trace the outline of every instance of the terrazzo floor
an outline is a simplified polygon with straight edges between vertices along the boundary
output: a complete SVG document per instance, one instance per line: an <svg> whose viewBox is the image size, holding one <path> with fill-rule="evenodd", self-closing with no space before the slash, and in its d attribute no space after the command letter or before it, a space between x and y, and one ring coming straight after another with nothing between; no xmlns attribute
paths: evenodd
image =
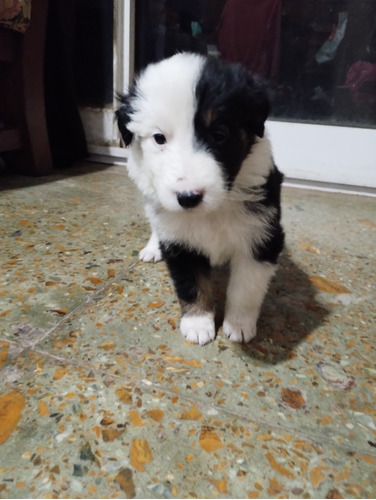
<svg viewBox="0 0 376 500"><path fill-rule="evenodd" d="M376 199L283 188L283 217L287 238L287 246L264 304L257 337L248 345L233 344L219 332L215 341L203 348L185 342L178 331L179 307L164 263L143 264L136 257L149 235L139 199L123 168L84 164L44 179L0 175L0 498L374 498L376 494L376 393L375 308ZM220 269L217 278L217 298L220 316L226 270Z"/></svg>

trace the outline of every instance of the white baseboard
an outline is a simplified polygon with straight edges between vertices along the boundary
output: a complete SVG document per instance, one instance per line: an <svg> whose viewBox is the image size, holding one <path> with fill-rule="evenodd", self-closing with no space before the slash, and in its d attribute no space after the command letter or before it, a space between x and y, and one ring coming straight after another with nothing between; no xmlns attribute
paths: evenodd
<svg viewBox="0 0 376 500"><path fill-rule="evenodd" d="M90 145L88 146L89 156L90 154L89 160L98 163L117 165L126 165L127 159L127 151L125 148L115 147L106 147Z"/></svg>
<svg viewBox="0 0 376 500"><path fill-rule="evenodd" d="M369 129L312 124L294 123L269 120L267 125L272 145L273 153L276 163L285 176L289 178L305 180L309 182L313 181L325 185L349 186L350 191L356 185L356 191L370 188L376 190L376 129Z"/></svg>
<svg viewBox="0 0 376 500"><path fill-rule="evenodd" d="M325 182L321 182L310 180L293 179L293 178L286 177L283 184L284 186L289 187L304 189L314 190L333 193L342 193L352 195L358 195L372 197L376 197L376 188L371 188L360 186L356 186L341 184Z"/></svg>

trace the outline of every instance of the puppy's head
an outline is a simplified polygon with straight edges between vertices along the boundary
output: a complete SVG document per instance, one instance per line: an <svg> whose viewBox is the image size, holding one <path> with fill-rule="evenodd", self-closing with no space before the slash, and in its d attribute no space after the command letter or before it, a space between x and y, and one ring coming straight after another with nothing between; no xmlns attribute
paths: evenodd
<svg viewBox="0 0 376 500"><path fill-rule="evenodd" d="M238 174L258 137L263 138L264 124L269 112L269 104L265 91L255 77L239 64L227 64L220 60L187 53L183 53L147 67L138 79L128 95L121 96L122 105L116 112L117 122L125 145L130 146L129 173L143 193L153 201L169 211L193 210L215 210L231 190Z"/></svg>

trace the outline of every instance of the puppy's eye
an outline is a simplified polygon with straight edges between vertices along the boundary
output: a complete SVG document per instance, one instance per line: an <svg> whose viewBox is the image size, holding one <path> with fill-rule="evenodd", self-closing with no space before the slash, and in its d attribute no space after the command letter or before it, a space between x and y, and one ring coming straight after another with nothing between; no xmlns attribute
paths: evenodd
<svg viewBox="0 0 376 500"><path fill-rule="evenodd" d="M224 144L227 140L229 136L229 128L224 125L219 125L211 130L210 134L212 139L216 144L220 145Z"/></svg>
<svg viewBox="0 0 376 500"><path fill-rule="evenodd" d="M153 137L155 141L158 145L162 145L166 144L167 141L165 136L164 135L160 133L157 133L153 135Z"/></svg>

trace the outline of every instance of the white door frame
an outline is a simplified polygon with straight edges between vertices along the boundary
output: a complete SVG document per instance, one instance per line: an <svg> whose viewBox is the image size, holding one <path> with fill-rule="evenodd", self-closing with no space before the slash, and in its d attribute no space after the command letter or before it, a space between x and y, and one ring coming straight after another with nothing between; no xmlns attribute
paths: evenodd
<svg viewBox="0 0 376 500"><path fill-rule="evenodd" d="M297 123L284 121L268 120L267 129L272 142L273 151L276 163L284 173L288 184L306 186L312 188L360 193L376 196L376 129L371 129ZM114 0L115 22L114 44L115 50L115 82L117 91L124 91L133 79L134 73L135 11L135 0ZM100 148L102 153L106 154L114 160L123 161L126 157L126 150L119 147L110 147L105 150Z"/></svg>
<svg viewBox="0 0 376 500"><path fill-rule="evenodd" d="M119 133L114 118L114 112L118 105L116 94L126 92L129 85L133 79L134 63L134 49L135 37L134 33L135 25L135 0L113 0L114 16L114 32L113 37L114 45L114 58L113 63L114 79L114 101L111 105L104 108L93 108L85 107L80 109L80 111L86 134L90 156L93 161L114 164L125 164L126 160L127 152L124 148L120 147L121 142Z"/></svg>
<svg viewBox="0 0 376 500"><path fill-rule="evenodd" d="M114 80L117 91L125 91L133 79L134 73L134 57L135 35L135 0L114 0L114 68L115 76Z"/></svg>

